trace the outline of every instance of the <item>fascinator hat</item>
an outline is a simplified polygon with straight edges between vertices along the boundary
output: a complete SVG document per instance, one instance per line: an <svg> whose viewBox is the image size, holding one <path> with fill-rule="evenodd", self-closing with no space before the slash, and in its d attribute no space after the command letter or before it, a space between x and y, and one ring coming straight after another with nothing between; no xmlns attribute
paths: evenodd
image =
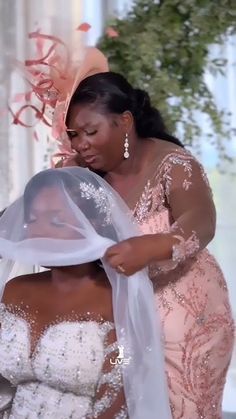
<svg viewBox="0 0 236 419"><path fill-rule="evenodd" d="M80 31L78 30L76 39L70 46L66 45L60 38L37 31L29 34L29 38L34 42L36 51L34 59L27 59L24 64L18 62L18 67L27 81L30 88L25 94L17 94L11 103L20 102L25 103L15 112L10 105L9 109L13 117L13 123L21 125L25 127L35 127L40 121L51 128L51 135L57 142L59 152L53 157L70 157L73 153L66 132L65 121L71 99L76 89L82 80L95 74L109 71L107 59L101 51L94 47L86 47L81 44ZM32 109L34 116L34 122L30 125L24 121L24 114L27 109Z"/></svg>
<svg viewBox="0 0 236 419"><path fill-rule="evenodd" d="M74 80L70 81L74 83L70 86L65 84L64 88L58 95L57 103L55 108L57 111L54 115L54 123L58 113L61 113L63 118L64 127L65 129L65 122L68 110L72 96L82 80L90 76L94 75L98 73L105 72L109 71L108 63L107 60L100 50L94 47L87 47L84 52L84 57L75 75ZM62 103L62 108L60 112L60 106ZM58 92L60 87L58 85Z"/></svg>
<svg viewBox="0 0 236 419"><path fill-rule="evenodd" d="M145 269L129 277L111 268L103 257L107 248L118 242L140 234L137 229L130 210L119 196L106 181L88 169L79 167L66 167L68 168L49 169L35 175L26 186L23 196L8 207L0 219L0 252L2 258L2 272L0 276L0 290L2 294L9 271L9 263L19 262L48 267L78 265L100 259L111 285L114 322L119 346L123 346L128 363L122 364L122 372L129 419L171 419L162 342L162 329L154 299L153 287ZM50 203L45 189L49 188L51 200ZM60 209L59 213L55 211L55 205ZM53 212L51 202L53 202Z"/></svg>

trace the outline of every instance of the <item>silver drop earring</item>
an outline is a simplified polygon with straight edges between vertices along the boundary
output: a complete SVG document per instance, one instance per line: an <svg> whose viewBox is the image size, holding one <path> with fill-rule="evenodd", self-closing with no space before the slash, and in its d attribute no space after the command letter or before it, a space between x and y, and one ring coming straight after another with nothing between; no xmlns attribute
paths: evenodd
<svg viewBox="0 0 236 419"><path fill-rule="evenodd" d="M127 159L128 159L130 155L128 150L129 148L128 133L126 133L125 138L124 148L125 148L124 154L124 158Z"/></svg>

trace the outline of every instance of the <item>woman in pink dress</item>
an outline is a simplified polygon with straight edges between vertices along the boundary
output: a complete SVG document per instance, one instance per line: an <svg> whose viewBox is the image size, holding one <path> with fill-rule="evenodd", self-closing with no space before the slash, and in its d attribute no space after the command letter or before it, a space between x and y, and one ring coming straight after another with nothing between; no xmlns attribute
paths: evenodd
<svg viewBox="0 0 236 419"><path fill-rule="evenodd" d="M77 72L65 70L65 74L52 72L52 90L48 90L45 97L36 90L36 94L42 101L55 107L53 126L54 133L64 145L65 156L74 152L72 158L62 159L62 165L77 165L86 167L102 176L120 195L132 211L143 235L123 241L107 250L106 259L110 266L128 277L144 268L148 268L155 290L157 308L161 316L170 402L174 419L222 419L222 398L226 375L230 361L233 347L234 327L225 280L217 263L205 248L215 235L216 214L210 187L202 166L184 147L179 140L167 133L163 120L157 109L153 108L146 92L132 87L125 78L118 74L109 72L106 59L98 50L89 48ZM36 84L43 92L44 81L36 79ZM63 60L56 62L60 70ZM33 65L41 61L27 61ZM67 136L62 136L63 129L67 131ZM52 71L56 64L54 58ZM43 116L42 111L37 117Z"/></svg>
<svg viewBox="0 0 236 419"><path fill-rule="evenodd" d="M104 71L85 78L74 87L65 116L66 130L76 157L63 162L64 165L80 164L102 175L105 179L120 195L132 210L143 234L115 245L107 251L106 258L112 267L128 276L147 266L155 288L156 303L161 315L165 348L166 370L173 419L222 419L222 398L227 370L231 357L233 343L234 327L225 280L217 263L205 247L214 238L216 217L211 190L202 166L183 146L179 140L167 133L160 112L151 106L149 97L146 92L132 87L121 75L109 72L104 67Z"/></svg>

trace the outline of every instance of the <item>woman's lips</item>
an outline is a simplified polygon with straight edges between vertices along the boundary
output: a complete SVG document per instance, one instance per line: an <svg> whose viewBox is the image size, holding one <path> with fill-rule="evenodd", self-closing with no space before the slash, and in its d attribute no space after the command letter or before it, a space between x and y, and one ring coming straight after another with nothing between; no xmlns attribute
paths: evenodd
<svg viewBox="0 0 236 419"><path fill-rule="evenodd" d="M83 159L86 163L91 164L96 160L96 156L86 156L88 157L83 157Z"/></svg>

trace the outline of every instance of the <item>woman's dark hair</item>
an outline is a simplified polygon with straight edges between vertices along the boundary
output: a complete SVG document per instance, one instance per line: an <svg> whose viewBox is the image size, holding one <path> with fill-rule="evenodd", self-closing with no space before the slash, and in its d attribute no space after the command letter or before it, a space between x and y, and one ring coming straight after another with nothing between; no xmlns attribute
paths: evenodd
<svg viewBox="0 0 236 419"><path fill-rule="evenodd" d="M75 104L95 104L101 107L104 112L119 114L121 114L126 111L130 111L134 118L136 131L139 137L144 138L157 138L171 142L179 146L184 147L182 143L176 138L167 132L164 122L160 113L156 108L152 107L148 93L140 89L134 89L128 81L120 74L112 72L106 72L93 75L86 78L80 83L72 97L69 108ZM69 112L68 110L67 119L67 123L69 119Z"/></svg>

